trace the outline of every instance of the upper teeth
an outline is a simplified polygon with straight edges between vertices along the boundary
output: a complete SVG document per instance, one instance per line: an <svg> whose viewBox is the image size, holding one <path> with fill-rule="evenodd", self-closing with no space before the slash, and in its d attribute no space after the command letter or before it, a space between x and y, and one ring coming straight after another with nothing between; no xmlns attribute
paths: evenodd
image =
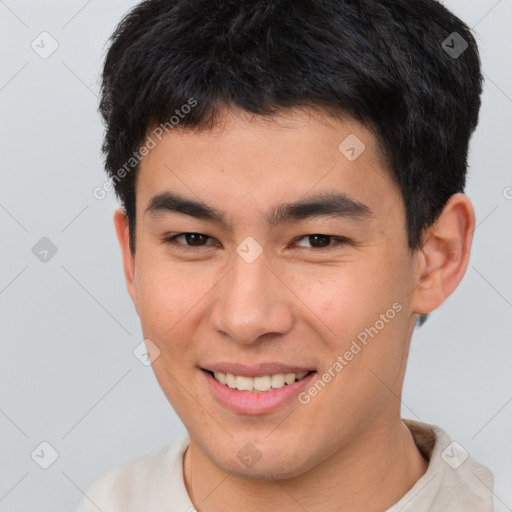
<svg viewBox="0 0 512 512"><path fill-rule="evenodd" d="M291 385L297 380L299 380L306 376L308 372L294 373L283 374L283 373L252 378L250 377L238 376L228 373L218 372L214 372L215 379L233 389L236 389L242 391L267 391L272 388L276 389L282 387L286 384Z"/></svg>

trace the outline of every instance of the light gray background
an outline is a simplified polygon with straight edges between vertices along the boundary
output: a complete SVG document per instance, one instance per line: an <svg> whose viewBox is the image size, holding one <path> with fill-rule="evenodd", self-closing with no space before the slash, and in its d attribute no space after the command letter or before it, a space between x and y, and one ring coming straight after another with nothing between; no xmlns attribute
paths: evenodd
<svg viewBox="0 0 512 512"><path fill-rule="evenodd" d="M0 511L73 511L90 483L104 471L123 460L158 449L186 431L164 397L150 368L142 365L131 352L142 340L138 318L126 291L112 217L116 203L113 193L101 201L94 199L91 189L105 182L100 151L103 129L97 109L98 79L106 41L121 17L136 1L52 1L0 0L1 43L0 102L2 155L0 200L1 250L0 292L2 357L0 371ZM462 284L414 335L403 395L403 416L440 425L476 459L493 470L496 478L496 510L511 510L512 504L512 264L512 172L512 69L511 56L512 0L451 0L444 3L476 31L486 79L480 123L472 141L467 193L475 205L477 225L470 264ZM49 32L60 46L48 59L42 59L30 46L43 30ZM43 440L53 445L59 458L45 471L30 456ZM55 244L59 252L45 263L36 258L31 249L44 236Z"/></svg>

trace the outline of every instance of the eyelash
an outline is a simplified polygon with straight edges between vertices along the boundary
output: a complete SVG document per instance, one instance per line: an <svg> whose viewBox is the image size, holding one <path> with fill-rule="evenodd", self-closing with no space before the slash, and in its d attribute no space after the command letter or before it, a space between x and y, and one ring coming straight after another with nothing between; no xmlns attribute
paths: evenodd
<svg viewBox="0 0 512 512"><path fill-rule="evenodd" d="M201 233L193 232L183 232L178 234L166 237L162 241L168 244L172 245L180 250L196 252L209 245L215 245L213 244L207 244L203 246L190 246L176 241L177 238L188 234L205 236L209 239L213 238ZM296 239L296 241L302 240L304 238L315 236L319 236L328 238L337 242L326 247L317 248L313 247L312 248L300 247L300 249L310 249L317 252L320 251L327 251L333 249L342 245L346 245L352 243L348 238L342 237L337 237L333 235L326 235L318 233L313 233L315 234L304 235Z"/></svg>

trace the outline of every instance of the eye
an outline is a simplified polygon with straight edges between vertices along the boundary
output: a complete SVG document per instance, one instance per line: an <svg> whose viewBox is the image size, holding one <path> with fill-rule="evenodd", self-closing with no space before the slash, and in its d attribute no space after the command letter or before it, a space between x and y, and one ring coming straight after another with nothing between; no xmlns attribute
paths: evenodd
<svg viewBox="0 0 512 512"><path fill-rule="evenodd" d="M179 249L190 251L196 251L205 246L206 245L214 245L212 244L203 244L204 241L212 237L199 233L192 233L181 233L166 237L163 240L164 242L174 246ZM183 238L186 243L179 242L178 239L183 237Z"/></svg>
<svg viewBox="0 0 512 512"><path fill-rule="evenodd" d="M341 245L350 243L349 239L342 237L338 237L330 235L318 234L312 234L306 235L297 240L307 239L312 247L305 247L320 250L328 250L337 247ZM334 245L329 243L330 241L335 241ZM299 245L299 247L304 247L304 246Z"/></svg>

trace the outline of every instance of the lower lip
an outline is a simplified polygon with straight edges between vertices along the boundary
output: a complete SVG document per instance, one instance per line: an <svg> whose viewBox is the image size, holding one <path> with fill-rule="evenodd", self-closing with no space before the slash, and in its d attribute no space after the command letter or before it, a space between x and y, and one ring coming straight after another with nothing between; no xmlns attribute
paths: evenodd
<svg viewBox="0 0 512 512"><path fill-rule="evenodd" d="M201 370L206 378L210 389L221 404L238 414L256 415L261 414L268 414L274 412L288 402L292 401L308 384L313 378L316 372L312 372L300 380L290 385L286 385L277 389L272 389L266 392L256 392L238 391L220 383L206 370Z"/></svg>

